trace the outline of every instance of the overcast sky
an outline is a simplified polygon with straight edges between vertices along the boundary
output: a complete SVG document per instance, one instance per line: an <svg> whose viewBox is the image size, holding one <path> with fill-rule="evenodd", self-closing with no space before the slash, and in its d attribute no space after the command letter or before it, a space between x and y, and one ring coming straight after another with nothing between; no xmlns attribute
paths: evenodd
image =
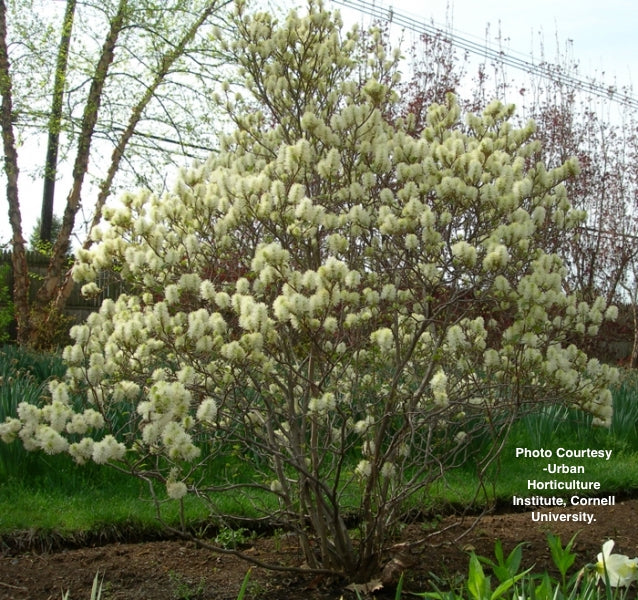
<svg viewBox="0 0 638 600"><path fill-rule="evenodd" d="M581 75L599 75L605 71L605 83L615 82L619 87L637 83L638 75L638 6L634 0L533 0L526 2L511 0L382 0L374 0L377 6L392 7L398 12L446 28L452 26L453 32L479 43L485 42L488 25L491 37L495 38L500 28L505 48L520 57L539 56L542 39L547 60L555 59L557 40L562 54L570 39L572 56L579 61ZM345 18L346 9L339 6Z"/></svg>

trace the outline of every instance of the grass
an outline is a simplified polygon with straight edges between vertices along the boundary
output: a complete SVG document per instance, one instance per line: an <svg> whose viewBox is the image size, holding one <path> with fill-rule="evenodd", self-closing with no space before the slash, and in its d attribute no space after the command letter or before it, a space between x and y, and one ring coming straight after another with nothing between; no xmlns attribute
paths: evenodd
<svg viewBox="0 0 638 600"><path fill-rule="evenodd" d="M510 503L513 495L562 495L556 492L549 491L526 493L528 480L535 479L540 480L572 478L600 482L602 491L609 494L638 492L638 372L626 371L621 384L613 391L614 401L614 417L610 429L592 427L592 417L579 411L556 406L546 407L522 419L514 425L499 459L487 473L485 487L477 497L478 480L475 467L470 460L462 467L448 472L443 479L436 482L422 501L422 507L435 512L448 505L480 508L488 502ZM574 459L556 459L556 452L559 447L574 449L612 449L611 461L596 458ZM549 476L542 470L550 462L584 466L585 475L574 476L560 475ZM551 450L554 458L516 458L516 447Z"/></svg>
<svg viewBox="0 0 638 600"><path fill-rule="evenodd" d="M54 531L62 535L83 531L111 530L115 528L148 532L159 530L154 507L142 482L110 469L91 465L78 468L68 456L50 456L40 453L27 453L18 442L8 445L0 443L0 535L20 530ZM513 495L523 495L528 479L551 479L542 470L549 459L515 458L515 447L555 449L559 447L613 449L611 462L595 459L552 461L584 465L586 481L600 481L604 491L610 493L637 490L638 474L638 375L629 372L614 394L615 410L614 421L610 430L592 429L589 418L580 413L559 408L549 408L527 417L516 424L499 461L489 473L489 483L482 498L476 498L477 478L471 463L449 472L444 480L437 482L418 506L419 510L440 511L450 504L467 506L471 504L497 500L508 502ZM63 375L64 368L61 359L51 355L32 355L12 346L0 350L0 422L9 414L14 414L17 403L22 400L35 401L43 394L49 377ZM187 498L184 517L188 523L201 523L208 517L201 506ZM179 521L177 502L166 503L166 517L172 524ZM234 498L232 512L236 513L238 506L250 517L249 501L242 508L240 498Z"/></svg>
<svg viewBox="0 0 638 600"><path fill-rule="evenodd" d="M49 456L43 453L26 452L18 441L7 445L0 442L0 535L23 530L37 531L44 535L52 533L63 536L81 532L96 532L118 528L133 533L159 531L160 526L155 517L155 508L140 481L110 469L91 464L79 467L67 456ZM36 402L46 392L47 382L52 377L61 377L64 373L64 366L61 359L54 355L43 355L26 352L15 346L0 347L0 423L9 415L14 416L19 401ZM206 514L193 502L186 502L186 518L192 522L202 521ZM166 516L169 522L178 523L178 506L167 505Z"/></svg>
<svg viewBox="0 0 638 600"><path fill-rule="evenodd" d="M51 530L63 535L81 531L95 531L119 525L133 533L137 531L159 531L160 527L155 518L155 507L148 499L145 488L140 482L128 476L108 469L72 467L65 471L57 471L35 478L20 478L13 476L3 481L0 492L0 534L20 530L37 530L45 533ZM195 502L186 501L186 515L188 520L194 522L203 520L205 515ZM167 504L165 516L170 523L177 523L179 519L176 503Z"/></svg>

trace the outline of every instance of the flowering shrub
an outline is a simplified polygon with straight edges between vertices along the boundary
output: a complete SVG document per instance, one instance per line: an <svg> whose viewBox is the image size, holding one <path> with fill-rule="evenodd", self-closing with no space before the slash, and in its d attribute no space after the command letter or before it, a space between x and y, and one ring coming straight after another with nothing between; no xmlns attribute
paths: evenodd
<svg viewBox="0 0 638 600"><path fill-rule="evenodd" d="M3 441L19 437L29 449L69 453L79 462L111 463L149 481L164 483L166 496L179 500L192 493L217 510L220 495L250 498L256 511L297 532L307 565L363 580L379 568L385 542L410 502L442 472L466 459L472 442L506 425L527 406L560 402L583 407L601 424L610 423L613 370L586 356L572 341L595 333L605 317L601 302L588 305L564 293L561 284L565 271L559 258L541 251L544 235L566 235L584 216L571 208L561 182L578 167L573 161L551 171L534 162L533 124L517 130L508 121L514 108L493 102L482 115L462 115L453 97L429 110L426 128L416 136L412 118L393 120L399 57L388 56L375 34L369 54L362 50L355 33L340 35L338 19L312 2L307 17L292 13L280 24L269 14L248 15L237 6L238 38L227 45L245 79L245 97L227 87L221 100L236 126L219 155L181 174L173 193L160 199L145 192L123 196L121 207L104 210L108 227L93 231L94 249L80 252L74 276L92 294L100 269L118 269L129 291L71 330L75 344L66 349L67 378L51 383L51 399L44 407L22 404L17 417L0 426ZM249 477L224 469L229 454L250 464ZM353 533L345 523L354 516L358 527ZM82 407L69 399L81 393Z"/></svg>

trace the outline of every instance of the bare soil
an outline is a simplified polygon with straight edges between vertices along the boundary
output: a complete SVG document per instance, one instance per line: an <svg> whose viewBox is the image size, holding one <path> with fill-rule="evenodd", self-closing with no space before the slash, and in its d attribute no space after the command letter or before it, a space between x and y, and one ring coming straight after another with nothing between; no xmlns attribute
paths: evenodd
<svg viewBox="0 0 638 600"><path fill-rule="evenodd" d="M48 552L19 550L6 538L0 541L0 600L57 600L68 590L70 600L88 600L96 571L103 577L103 600L167 600L176 599L209 600L235 600L249 565L235 556L217 554L188 542L173 540L110 543L76 548L64 548ZM469 550L481 555L493 557L494 542L500 538L507 553L521 542L526 542L523 554L523 567L534 566L535 571L553 570L546 540L548 531L560 535L564 544L578 532L574 548L578 555L574 568L593 562L604 541L610 538L617 542L614 551L638 557L638 499L629 499L610 506L562 509L564 513L592 512L596 520L590 524L579 522L536 522L530 512L505 513L483 516L477 523L475 517L451 515L441 519L407 525L397 543L426 539L425 543L397 557L407 567L404 590L418 592L431 590L435 577L448 581L467 572ZM246 598L265 600L325 600L354 599L356 594L344 588L344 582L309 575L268 571L253 567ZM258 560L300 566L302 562L294 538L281 536L257 537L245 551ZM391 585L375 592L374 597L380 599L395 597Z"/></svg>

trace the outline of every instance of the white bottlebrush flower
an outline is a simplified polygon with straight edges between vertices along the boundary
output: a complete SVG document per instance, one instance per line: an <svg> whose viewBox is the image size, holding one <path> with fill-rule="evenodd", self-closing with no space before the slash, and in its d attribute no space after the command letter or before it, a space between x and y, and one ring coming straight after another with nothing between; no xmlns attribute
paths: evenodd
<svg viewBox="0 0 638 600"><path fill-rule="evenodd" d="M178 303L180 295L178 287L174 284L171 284L165 287L165 297L167 305L173 305Z"/></svg>
<svg viewBox="0 0 638 600"><path fill-rule="evenodd" d="M19 420L14 418L7 418L5 422L0 424L0 438L3 442L8 444L15 440L16 437L22 426Z"/></svg>
<svg viewBox="0 0 638 600"><path fill-rule="evenodd" d="M463 348L466 342L466 338L465 334L460 326L455 324L448 329L446 337L447 345L451 353L455 354L459 349Z"/></svg>
<svg viewBox="0 0 638 600"><path fill-rule="evenodd" d="M433 395L434 403L441 408L447 406L449 401L448 398L447 388L448 380L447 375L440 368L431 378L430 385Z"/></svg>
<svg viewBox="0 0 638 600"><path fill-rule="evenodd" d="M387 328L382 328L373 332L370 336L371 342L378 347L381 352L385 354L391 352L394 346L394 337L391 329Z"/></svg>
<svg viewBox="0 0 638 600"><path fill-rule="evenodd" d="M381 475L386 478L391 478L395 476L396 472L396 466L391 462L385 462L382 466L381 471Z"/></svg>
<svg viewBox="0 0 638 600"><path fill-rule="evenodd" d="M26 402L21 402L18 406L17 410L18 416L21 422L28 426L37 426L40 420L42 409L41 409L34 405Z"/></svg>
<svg viewBox="0 0 638 600"><path fill-rule="evenodd" d="M345 276L345 283L348 287L353 288L358 288L361 282L361 274L356 270L349 270Z"/></svg>
<svg viewBox="0 0 638 600"><path fill-rule="evenodd" d="M200 296L203 300L207 300L209 301L214 300L216 292L214 285L211 281L206 279L201 282L199 292Z"/></svg>
<svg viewBox="0 0 638 600"><path fill-rule="evenodd" d="M51 427L44 425L40 425L35 432L34 440L38 447L45 451L48 454L56 454L67 451L68 443L66 439L60 435L58 431Z"/></svg>
<svg viewBox="0 0 638 600"><path fill-rule="evenodd" d="M501 366L501 358L498 352L495 349L491 348L484 352L484 362L485 368L489 369L493 369Z"/></svg>
<svg viewBox="0 0 638 600"><path fill-rule="evenodd" d="M532 213L531 217L533 222L535 226L539 227L543 225L545 221L546 215L546 209L542 206L537 206Z"/></svg>
<svg viewBox="0 0 638 600"><path fill-rule="evenodd" d="M94 444L92 456L94 462L98 464L104 464L110 461L115 461L120 460L126 455L126 447L122 443L117 441L111 434L105 436L102 440Z"/></svg>
<svg viewBox="0 0 638 600"><path fill-rule="evenodd" d="M220 355L226 359L232 362L239 362L243 360L246 356L246 351L242 347L238 341L233 341L223 345L220 349Z"/></svg>
<svg viewBox="0 0 638 600"><path fill-rule="evenodd" d="M60 432L64 429L67 423L71 417L73 412L71 408L65 404L55 399L51 404L49 404L42 408L42 417L49 422L51 426L55 431Z"/></svg>
<svg viewBox="0 0 638 600"><path fill-rule="evenodd" d="M475 265L477 258L477 251L472 245L465 241L462 240L452 245L451 249L453 257L459 261L462 264L470 267Z"/></svg>
<svg viewBox="0 0 638 600"><path fill-rule="evenodd" d="M168 448L177 446L190 438L189 434L187 434L179 423L172 421L166 425L162 433L162 443Z"/></svg>
<svg viewBox="0 0 638 600"><path fill-rule="evenodd" d="M396 300L397 291L396 287L392 284L385 284L382 289L380 296L381 300L392 301Z"/></svg>
<svg viewBox="0 0 638 600"><path fill-rule="evenodd" d="M159 438L161 432L161 428L159 422L155 422L145 425L142 429L142 442L147 446L152 446L156 444Z"/></svg>
<svg viewBox="0 0 638 600"><path fill-rule="evenodd" d="M461 444L465 442L468 436L466 432L462 431L460 431L455 435L454 439L456 443L460 445Z"/></svg>
<svg viewBox="0 0 638 600"><path fill-rule="evenodd" d="M76 263L73 269L72 274L73 280L77 283L88 281L95 278L96 274L94 268L90 265L86 263Z"/></svg>
<svg viewBox="0 0 638 600"><path fill-rule="evenodd" d="M289 301L286 296L278 296L273 303L273 312L275 316L279 321L284 322L288 320L291 314Z"/></svg>
<svg viewBox="0 0 638 600"><path fill-rule="evenodd" d="M240 278L235 282L236 293L241 296L244 295L248 295L250 292L250 282L245 278Z"/></svg>
<svg viewBox="0 0 638 600"><path fill-rule="evenodd" d="M155 406L154 402L148 401L141 401L136 408L136 412L142 417L144 421L149 421L153 419L153 414L155 411Z"/></svg>
<svg viewBox="0 0 638 600"><path fill-rule="evenodd" d="M71 419L71 420L66 426L66 432L73 434L85 434L88 428L85 418L83 414L74 414Z"/></svg>
<svg viewBox="0 0 638 600"><path fill-rule="evenodd" d="M364 459L360 461L355 469L356 474L362 478L366 478L370 476L372 472L372 465L370 461Z"/></svg>
<svg viewBox="0 0 638 600"><path fill-rule="evenodd" d="M608 320L615 321L618 317L618 310L617 306L612 305L607 308L604 316L606 320Z"/></svg>
<svg viewBox="0 0 638 600"><path fill-rule="evenodd" d="M197 273L185 273L181 275L179 281L178 286L181 291L185 291L190 292L199 293L201 282L202 281L200 277Z"/></svg>
<svg viewBox="0 0 638 600"><path fill-rule="evenodd" d="M320 397L315 397L311 398L308 404L308 408L309 412L323 415L334 409L336 405L336 401L334 393L330 392L326 392Z"/></svg>
<svg viewBox="0 0 638 600"><path fill-rule="evenodd" d="M182 481L175 481L170 479L166 481L166 488L169 498L176 500L183 498L187 493L187 488L186 484Z"/></svg>
<svg viewBox="0 0 638 600"><path fill-rule="evenodd" d="M416 250L419 246L419 239L415 234L411 233L410 233L405 236L405 245L406 249L411 250Z"/></svg>
<svg viewBox="0 0 638 600"><path fill-rule="evenodd" d="M373 440L369 439L364 442L362 446L362 454L367 457L374 457L376 450L376 445Z"/></svg>
<svg viewBox="0 0 638 600"><path fill-rule="evenodd" d="M337 318L333 316L330 316L325 318L323 325L324 330L329 333L334 333L338 328L338 322Z"/></svg>
<svg viewBox="0 0 638 600"><path fill-rule="evenodd" d="M193 444L191 435L186 432L183 425L172 421L167 424L162 433L161 438L169 457L174 460L179 460L190 461L199 457L201 450Z"/></svg>
<svg viewBox="0 0 638 600"><path fill-rule="evenodd" d="M314 398L314 397L309 400L308 405L308 409L309 413L322 414L324 413L323 405L320 398Z"/></svg>
<svg viewBox="0 0 638 600"><path fill-rule="evenodd" d="M354 425L354 430L357 434L361 434L368 430L368 428L373 424L373 419L369 414L366 418L358 421Z"/></svg>
<svg viewBox="0 0 638 600"><path fill-rule="evenodd" d="M611 587L627 587L633 582L638 580L638 558L630 559L627 555L613 554L611 552L615 543L614 540L607 540L603 545L602 552L597 555L596 570L598 580L607 581Z"/></svg>
<svg viewBox="0 0 638 600"><path fill-rule="evenodd" d="M127 380L122 380L117 383L114 387L113 393L115 398L119 401L131 400L135 400L139 397L140 391L140 386L134 382Z"/></svg>
<svg viewBox="0 0 638 600"><path fill-rule="evenodd" d="M59 381L54 380L49 383L49 390L51 394L53 402L58 402L61 404L67 405L69 402L68 386L64 383Z"/></svg>
<svg viewBox="0 0 638 600"><path fill-rule="evenodd" d="M197 340L208 333L208 327L210 316L207 310L202 308L189 314L188 317L188 329L187 334L192 340Z"/></svg>
<svg viewBox="0 0 638 600"><path fill-rule="evenodd" d="M510 256L506 247L501 244L499 244L490 250L483 260L483 269L486 271L493 271L504 267L509 261Z"/></svg>
<svg viewBox="0 0 638 600"><path fill-rule="evenodd" d="M217 404L215 399L209 397L205 398L199 406L197 410L196 416L199 421L210 424L210 423L214 423L217 416Z"/></svg>
<svg viewBox="0 0 638 600"><path fill-rule="evenodd" d="M89 339L90 333L90 328L85 324L83 325L76 325L71 328L70 333L71 338L75 340L77 344L83 345L86 344Z"/></svg>
<svg viewBox="0 0 638 600"><path fill-rule="evenodd" d="M94 444L94 440L90 438L83 438L80 442L72 443L69 447L68 452L78 465L84 465L88 460L90 460L93 454Z"/></svg>
<svg viewBox="0 0 638 600"><path fill-rule="evenodd" d="M91 282L82 286L81 291L82 296L89 298L95 297L101 293L101 289L95 282Z"/></svg>

